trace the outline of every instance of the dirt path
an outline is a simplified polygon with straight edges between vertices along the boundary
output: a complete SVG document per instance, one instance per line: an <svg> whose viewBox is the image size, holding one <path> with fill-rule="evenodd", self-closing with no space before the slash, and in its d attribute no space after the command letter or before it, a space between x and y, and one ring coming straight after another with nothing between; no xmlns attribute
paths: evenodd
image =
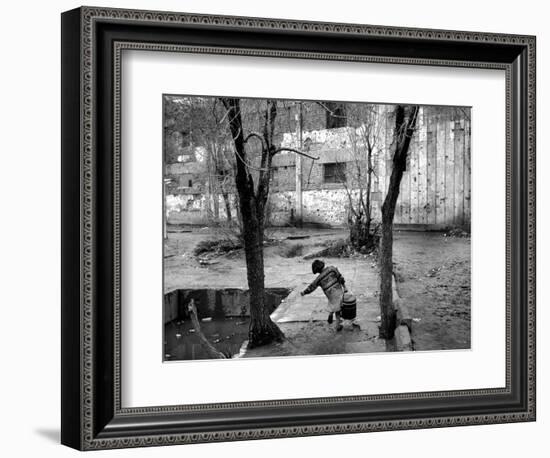
<svg viewBox="0 0 550 458"><path fill-rule="evenodd" d="M470 276L471 272L470 259L470 238L446 237L440 233L401 232L395 235L394 258L398 292L406 302L414 318L418 320L413 325L413 337L416 350L461 349L470 348L470 299Z"/></svg>

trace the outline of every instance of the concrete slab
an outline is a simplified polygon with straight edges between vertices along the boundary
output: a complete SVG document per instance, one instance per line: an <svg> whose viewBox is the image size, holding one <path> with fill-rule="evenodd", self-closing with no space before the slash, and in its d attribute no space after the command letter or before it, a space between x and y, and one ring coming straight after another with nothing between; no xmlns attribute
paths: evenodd
<svg viewBox="0 0 550 458"><path fill-rule="evenodd" d="M410 333L406 325L401 325L396 328L395 333L395 345L397 351L412 351L414 350L412 342Z"/></svg>
<svg viewBox="0 0 550 458"><path fill-rule="evenodd" d="M305 296L301 296L300 293L308 284L304 284L295 288L271 315L271 319L276 323L295 322L326 321L328 317L328 313L325 309L327 300L322 292L318 291L310 295Z"/></svg>

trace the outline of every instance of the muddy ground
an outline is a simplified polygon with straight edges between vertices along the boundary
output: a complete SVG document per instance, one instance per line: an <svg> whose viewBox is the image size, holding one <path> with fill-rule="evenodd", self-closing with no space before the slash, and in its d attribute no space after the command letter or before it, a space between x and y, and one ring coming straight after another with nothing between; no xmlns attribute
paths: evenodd
<svg viewBox="0 0 550 458"><path fill-rule="evenodd" d="M415 350L465 349L470 347L470 239L466 237L450 237L438 232L414 232L396 231L394 237L394 258L398 292L407 305L414 319L413 336ZM344 274L348 285L358 297L358 312L361 324L360 330L349 327L338 333L326 323L324 308L326 302L320 290L307 297L308 301L301 305L298 298L290 299L298 303L294 310L305 312L310 317L282 320L279 324L288 338L286 342L269 348L255 350L252 356L275 356L305 354L324 354L384 351L386 345L377 338L378 312L378 270L375 255L356 255L351 257L324 259L329 264L336 265ZM247 288L244 254L241 248L225 253L205 253L199 256L193 254L194 248L202 241L223 237L215 228L169 227L165 248L165 292L180 288ZM316 252L336 240L346 238L346 230L294 229L272 230L272 242L265 247L265 271L267 287L286 287L298 291L314 279L310 269L311 260L304 260L303 256Z"/></svg>
<svg viewBox="0 0 550 458"><path fill-rule="evenodd" d="M466 349L470 348L471 310L470 278L471 272L470 237L448 237L440 233L402 232L395 236L394 258L398 292L406 303L415 321L413 325L413 337L416 350Z"/></svg>

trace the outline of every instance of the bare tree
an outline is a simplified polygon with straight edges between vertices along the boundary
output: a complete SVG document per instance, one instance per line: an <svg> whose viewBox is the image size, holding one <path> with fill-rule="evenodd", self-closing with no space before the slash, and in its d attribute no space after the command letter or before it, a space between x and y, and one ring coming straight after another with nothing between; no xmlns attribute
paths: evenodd
<svg viewBox="0 0 550 458"><path fill-rule="evenodd" d="M231 202L229 196L233 179L235 165L229 153L231 141L224 123L222 115L223 108L215 98L198 98L193 107L193 125L192 136L194 141L206 149L206 174L208 189L212 198L212 202L214 209L214 221L219 224L219 195L223 198L227 222L232 222Z"/></svg>
<svg viewBox="0 0 550 458"><path fill-rule="evenodd" d="M261 131L245 133L240 98L220 98L227 112L226 117L234 145L236 168L235 182L238 195L240 216L242 220L242 232L247 270L247 277L250 295L250 308L249 349L284 339L282 332L269 316L271 311L265 302L265 285L263 247L265 226L266 206L268 201L270 182L270 173L273 157L278 153L284 150L302 154L299 150L277 147L275 143L275 131L277 112L277 100L268 100L264 102ZM259 146L260 156L258 166L248 152L252 142Z"/></svg>
<svg viewBox="0 0 550 458"><path fill-rule="evenodd" d="M381 316L380 337L387 339L393 339L396 325L396 313L393 302L392 291L393 259L393 222L396 204L399 194L401 180L407 164L407 156L411 140L414 133L419 109L419 106L409 106L397 105L395 111L394 150L392 171L387 192L382 208L382 219L379 264L380 268L380 304Z"/></svg>
<svg viewBox="0 0 550 458"><path fill-rule="evenodd" d="M350 232L350 243L356 249L366 248L368 251L377 246L378 240L377 230L380 224L374 224L371 194L374 170L373 165L373 156L379 152L384 146L381 136L381 118L380 107L376 105L358 104L348 104L346 111L347 120L350 125L346 130L350 146L350 157L346 164L346 173L341 182L346 192L348 199L348 224Z"/></svg>

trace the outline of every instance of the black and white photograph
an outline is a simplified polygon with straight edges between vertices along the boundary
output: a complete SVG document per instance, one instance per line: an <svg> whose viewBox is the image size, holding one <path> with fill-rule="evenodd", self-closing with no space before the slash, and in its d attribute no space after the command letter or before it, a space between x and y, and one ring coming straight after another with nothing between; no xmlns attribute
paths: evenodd
<svg viewBox="0 0 550 458"><path fill-rule="evenodd" d="M550 179L550 137L544 134L550 118L550 30L544 2L443 2L432 0L377 2L209 0L100 0L94 7L75 0L49 1L3 3L2 46L2 268L2 435L0 455L9 458L70 458L96 451L98 457L273 458L338 458L344 454L389 458L474 458L487 452L496 458L544 457L550 425L550 399L544 388L550 380L550 333L544 328L550 313L550 291L543 283L550 270Z"/></svg>
<svg viewBox="0 0 550 458"><path fill-rule="evenodd" d="M316 100L295 100L206 95L162 94L163 154L163 299L159 298L163 321L163 361L340 355L390 352L469 350L471 346L471 107Z"/></svg>

